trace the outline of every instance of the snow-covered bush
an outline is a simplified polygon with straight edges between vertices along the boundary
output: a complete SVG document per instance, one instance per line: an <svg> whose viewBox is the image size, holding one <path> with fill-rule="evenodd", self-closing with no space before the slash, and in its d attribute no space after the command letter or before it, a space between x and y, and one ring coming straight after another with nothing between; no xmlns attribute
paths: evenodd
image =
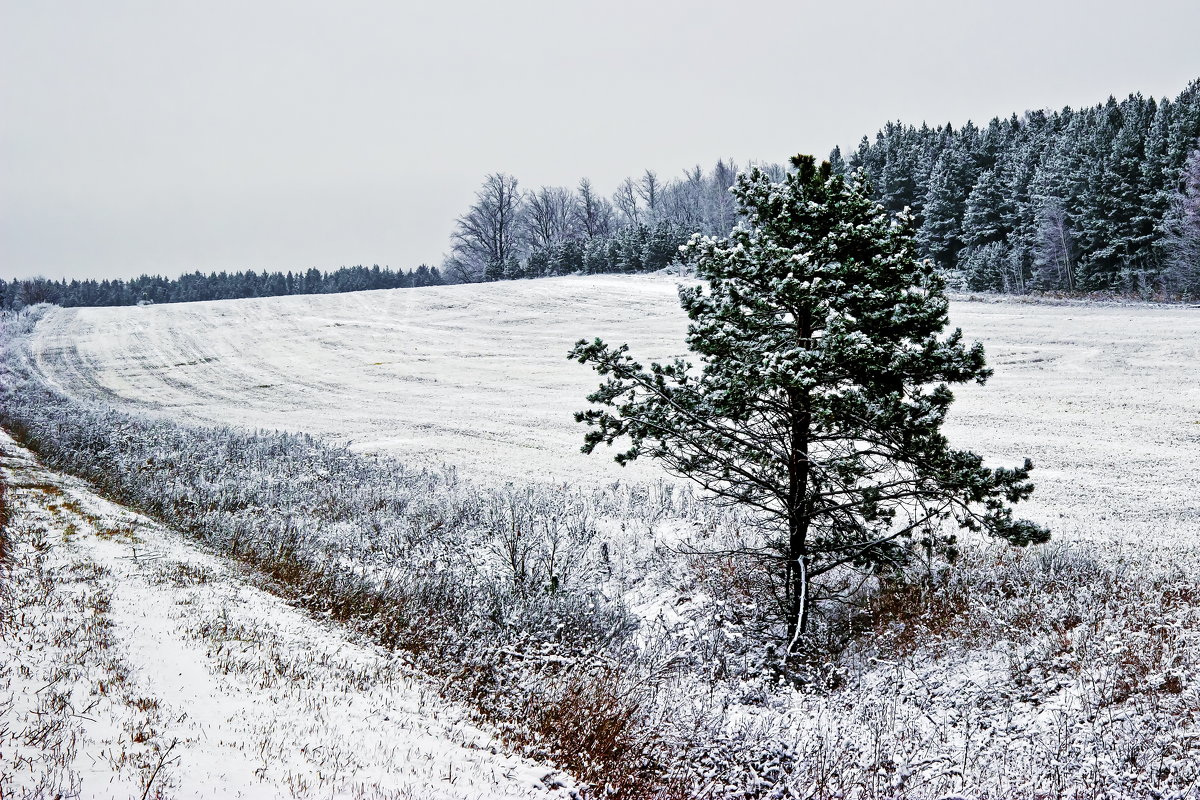
<svg viewBox="0 0 1200 800"><path fill-rule="evenodd" d="M0 475L0 627L3 627L7 614L7 584L12 545L9 531L10 511L7 500L7 485L3 475Z"/></svg>

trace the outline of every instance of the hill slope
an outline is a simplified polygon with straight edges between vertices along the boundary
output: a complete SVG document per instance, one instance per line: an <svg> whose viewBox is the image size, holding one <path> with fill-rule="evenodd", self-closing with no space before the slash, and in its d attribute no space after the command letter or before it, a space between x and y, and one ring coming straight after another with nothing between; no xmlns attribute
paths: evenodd
<svg viewBox="0 0 1200 800"><path fill-rule="evenodd" d="M40 370L63 391L191 421L301 431L352 441L357 449L394 452L416 462L452 464L472 476L502 481L536 478L585 482L662 477L653 464L637 464L623 471L601 454L588 458L578 452L582 432L570 417L598 381L588 370L564 358L576 338L597 336L630 343L633 353L644 360L682 355L686 322L675 298L675 279L650 276L605 276L129 308L59 309L40 322L33 348ZM1193 376L1200 359L1200 313L1183 307L960 302L952 304L952 322L985 344L995 375L987 386L962 389L947 429L956 442L1000 463L1033 457L1038 491L1025 513L1051 525L1057 537L1150 538L1200 532L1200 458L1200 385Z"/></svg>

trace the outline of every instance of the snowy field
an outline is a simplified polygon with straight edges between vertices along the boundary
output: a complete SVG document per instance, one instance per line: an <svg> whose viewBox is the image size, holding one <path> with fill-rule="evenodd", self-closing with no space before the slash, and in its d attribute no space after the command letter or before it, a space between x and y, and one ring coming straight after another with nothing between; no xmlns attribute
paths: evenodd
<svg viewBox="0 0 1200 800"><path fill-rule="evenodd" d="M642 361L684 355L685 319L677 303L675 279L653 276L605 276L328 295L240 300L131 308L54 309L38 327L34 348L40 370L60 389L79 398L106 398L121 407L141 409L188 421L310 432L352 442L360 450L393 452L417 462L454 464L466 476L494 481L652 479L660 475L651 463L622 470L600 452L588 458L578 452L583 430L570 419L598 379L564 355L581 336L628 343ZM1038 490L1021 513L1048 524L1058 539L1171 540L1200 533L1200 309L1131 305L1056 305L962 300L951 306L952 323L985 344L995 375L985 387L962 387L947 429L954 442L1001 464L1033 457Z"/></svg>

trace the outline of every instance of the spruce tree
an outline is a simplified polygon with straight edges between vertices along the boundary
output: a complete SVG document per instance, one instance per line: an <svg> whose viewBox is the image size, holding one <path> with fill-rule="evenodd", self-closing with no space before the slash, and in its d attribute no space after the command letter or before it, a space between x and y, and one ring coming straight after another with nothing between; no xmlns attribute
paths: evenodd
<svg viewBox="0 0 1200 800"><path fill-rule="evenodd" d="M932 259L937 267L948 272L955 266L958 252L962 246L960 235L969 178L967 158L957 147L951 147L941 153L932 170L924 202L923 221L916 238L924 256Z"/></svg>
<svg viewBox="0 0 1200 800"><path fill-rule="evenodd" d="M1136 272L1144 276L1152 266L1151 247L1154 237L1154 225L1140 221L1143 201L1142 170L1146 160L1145 146L1151 111L1142 95L1133 95L1122 104L1121 129L1114 135L1107 160L1108 166L1105 176L1104 193L1109 199L1108 209L1111 238L1108 244L1113 254L1117 271L1129 275Z"/></svg>
<svg viewBox="0 0 1200 800"><path fill-rule="evenodd" d="M831 168L834 174L846 176L848 168L842 154L840 146L835 146L831 152L830 157Z"/></svg>
<svg viewBox="0 0 1200 800"><path fill-rule="evenodd" d="M962 241L969 247L977 247L987 244L1005 241L1006 200L1000 175L994 168L984 171L971 191L966 202L962 226Z"/></svg>
<svg viewBox="0 0 1200 800"><path fill-rule="evenodd" d="M795 651L809 623L814 584L833 573L856 569L871 574L903 569L916 552L951 542L953 523L1021 545L1048 540L1046 529L1013 517L1009 504L1030 496L1030 461L1015 469L985 467L979 455L951 448L941 429L952 400L949 384L987 380L982 345L966 345L959 330L943 336L948 321L944 282L930 262L916 258L911 219L895 219L871 197L861 173L848 180L807 156L796 156L793 170L778 184L758 169L740 177L732 190L744 220L727 238L693 237L686 254L706 285L680 288L680 301L690 320L687 344L700 361L699 371L682 359L645 368L620 347L580 339L569 357L594 367L605 380L588 399L596 406L575 416L588 427L582 451L590 453L600 444L628 443L615 457L621 465L644 455L658 459L670 473L696 481L715 497L745 505L761 524L760 556L770 562L789 653Z"/></svg>
<svg viewBox="0 0 1200 800"><path fill-rule="evenodd" d="M1142 193L1137 224L1141 229L1151 229L1151 246L1155 264L1161 265L1162 259L1161 225L1167 215L1171 201L1167 153L1169 126L1173 111L1171 101L1164 98L1157 106L1147 133L1144 159L1141 165L1141 181Z"/></svg>

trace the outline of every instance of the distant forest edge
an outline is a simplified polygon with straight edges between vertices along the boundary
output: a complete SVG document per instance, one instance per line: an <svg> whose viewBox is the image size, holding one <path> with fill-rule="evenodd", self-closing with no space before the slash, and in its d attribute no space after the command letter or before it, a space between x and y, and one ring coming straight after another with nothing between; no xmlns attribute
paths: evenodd
<svg viewBox="0 0 1200 800"><path fill-rule="evenodd" d="M343 267L327 273L314 268L298 272L192 272L174 279L145 275L129 280L50 280L39 278L28 280L0 281L0 307L17 310L26 306L46 302L66 307L135 305L142 302L165 303L303 294L334 293L378 289L408 288L445 283L437 268L424 265L407 272L374 265L370 268L363 266Z"/></svg>
<svg viewBox="0 0 1200 800"><path fill-rule="evenodd" d="M916 220L921 255L934 261L957 289L1019 293L1038 291L1099 292L1166 298L1200 298L1200 78L1173 100L1132 96L1079 110L1033 111L977 126L914 126L891 122L847 157L836 147L829 158L839 175L862 168L881 203L893 213L908 208ZM474 203L456 222L448 256L440 268L423 266L408 272L358 266L333 271L193 273L172 279L146 275L129 281L0 281L0 304L9 309L44 301L64 305L118 305L363 290L577 274L653 272L670 266L692 233L726 236L737 221L730 189L739 169L733 162L721 160L707 173L699 165L667 181L650 171L622 181L611 198L600 195L586 177L574 188L545 186L523 191L516 177L498 172L485 178ZM786 168L777 164L757 165L778 179Z"/></svg>

